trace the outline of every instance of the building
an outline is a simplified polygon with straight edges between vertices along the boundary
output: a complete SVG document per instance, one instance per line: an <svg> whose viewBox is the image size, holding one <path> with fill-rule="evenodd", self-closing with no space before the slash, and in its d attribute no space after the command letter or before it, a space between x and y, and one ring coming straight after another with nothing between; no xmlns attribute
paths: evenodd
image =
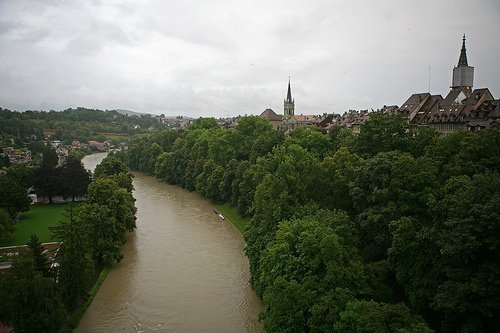
<svg viewBox="0 0 500 333"><path fill-rule="evenodd" d="M12 147L5 147L7 148L3 148L3 153L0 155L8 157L11 164L29 164L31 161L31 151L25 148L21 149L15 149Z"/></svg>
<svg viewBox="0 0 500 333"><path fill-rule="evenodd" d="M473 89L474 67L469 66L467 58L465 41L466 41L464 34L458 64L453 69L451 89L445 98L440 95L432 95L429 93L417 93L412 95L398 108L390 112L404 116L411 125L430 127L442 133L449 133L460 130L477 130L500 125L500 117L498 109L499 100L495 100L488 88Z"/></svg>
<svg viewBox="0 0 500 333"><path fill-rule="evenodd" d="M259 116L269 121L274 129L289 133L298 127L315 126L323 120L327 116L326 114L320 115L295 115L295 102L292 96L290 79L289 78L287 93L286 97L284 100L284 110L282 116L275 113L272 109L268 108L261 113Z"/></svg>
<svg viewBox="0 0 500 333"><path fill-rule="evenodd" d="M452 84L451 87L452 90L461 91L468 95L471 93L473 85L474 71L474 67L468 66L465 42L466 38L464 33L462 41L462 46L458 64L457 66L453 68Z"/></svg>
<svg viewBox="0 0 500 333"><path fill-rule="evenodd" d="M280 130L282 125L283 117L275 113L272 109L268 108L267 109L263 111L259 116L269 121L272 126L274 130Z"/></svg>
<svg viewBox="0 0 500 333"><path fill-rule="evenodd" d="M281 127L281 131L288 132L292 130L296 127L296 120L294 115L295 109L295 103L293 97L292 99L290 80L289 78L287 96L285 100L284 101L284 114Z"/></svg>

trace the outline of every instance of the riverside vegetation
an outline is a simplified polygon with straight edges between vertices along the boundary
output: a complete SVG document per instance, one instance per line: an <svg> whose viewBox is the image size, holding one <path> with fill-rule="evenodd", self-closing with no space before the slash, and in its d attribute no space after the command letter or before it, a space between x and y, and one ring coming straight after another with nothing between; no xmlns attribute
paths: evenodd
<svg viewBox="0 0 500 333"><path fill-rule="evenodd" d="M54 236L60 243L57 259L58 267L52 267L43 253L43 249L37 235L32 235L26 251L21 251L12 261L12 268L0 275L0 322L11 325L16 332L56 332L70 330L75 327L96 291L96 287L91 288L95 278L97 286L101 283L112 264L122 260L121 247L126 241L126 232L135 229L135 201L132 195L132 176L126 164L114 158L106 158L95 169L93 181L78 159L68 158L64 165L57 167L54 158L54 152L46 151L41 166L31 172L36 191L50 198L59 195L71 199L85 196L86 200L76 206L70 204L64 218L57 226L52 228ZM8 168L6 179L0 179L0 185L8 191L0 196L0 238L5 238L11 231L11 221L18 213L29 209L29 201L26 197L26 187L19 183L31 177L14 177Z"/></svg>
<svg viewBox="0 0 500 333"><path fill-rule="evenodd" d="M389 114L373 113L358 135L343 129L337 129L330 135L313 128L298 128L288 136L273 130L267 121L255 116L243 117L234 129L221 129L212 118L199 118L185 130L161 130L137 137L130 142L129 151L116 154L132 168L201 194L212 201L231 204L252 221L245 230L252 285L266 305L261 317L267 332L494 332L500 325L500 266L498 254L500 238L500 128L475 132L457 132L443 137L433 130L410 128L404 119Z"/></svg>

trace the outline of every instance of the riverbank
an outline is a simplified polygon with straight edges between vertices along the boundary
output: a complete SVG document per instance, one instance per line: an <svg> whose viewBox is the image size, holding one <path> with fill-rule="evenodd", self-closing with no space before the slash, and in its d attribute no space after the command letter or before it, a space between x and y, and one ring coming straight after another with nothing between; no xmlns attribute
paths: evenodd
<svg viewBox="0 0 500 333"><path fill-rule="evenodd" d="M68 332L78 327L80 321L87 309L91 304L93 300L107 276L112 266L106 265L102 269L98 275L93 285L89 290L87 298L70 316L68 320L67 327Z"/></svg>
<svg viewBox="0 0 500 333"><path fill-rule="evenodd" d="M237 210L237 208L231 206L227 203L223 204L217 204L211 201L210 200L211 205L218 211L236 227L240 232L244 236L245 231L250 222L249 218L242 217Z"/></svg>

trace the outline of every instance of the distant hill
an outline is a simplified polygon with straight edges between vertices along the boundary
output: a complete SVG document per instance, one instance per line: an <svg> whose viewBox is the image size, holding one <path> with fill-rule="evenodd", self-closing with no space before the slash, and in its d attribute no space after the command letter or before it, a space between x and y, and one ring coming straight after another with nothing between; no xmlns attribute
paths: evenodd
<svg viewBox="0 0 500 333"><path fill-rule="evenodd" d="M149 114L147 113L135 112L135 111L119 109L114 109L116 110L109 110L111 111L115 111L121 114L129 116L133 115L138 116Z"/></svg>

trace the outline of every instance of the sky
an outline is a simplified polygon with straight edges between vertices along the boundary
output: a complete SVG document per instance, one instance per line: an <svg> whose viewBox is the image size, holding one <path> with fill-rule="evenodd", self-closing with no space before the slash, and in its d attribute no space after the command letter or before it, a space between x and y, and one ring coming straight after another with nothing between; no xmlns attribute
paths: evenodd
<svg viewBox="0 0 500 333"><path fill-rule="evenodd" d="M458 63L463 33L467 36L466 42L469 65L475 67L474 87L488 87L495 98L500 98L500 0L465 1L461 0L422 1L394 0L265 0L174 0L164 1L0 0L0 107L12 110L63 110L69 108L123 109L152 114L224 117L260 113L269 107L281 115L289 77L295 104L295 114L342 113L351 109L376 109L386 105L401 105L412 93L429 92L429 76L431 93L445 96L449 90L453 66Z"/></svg>

